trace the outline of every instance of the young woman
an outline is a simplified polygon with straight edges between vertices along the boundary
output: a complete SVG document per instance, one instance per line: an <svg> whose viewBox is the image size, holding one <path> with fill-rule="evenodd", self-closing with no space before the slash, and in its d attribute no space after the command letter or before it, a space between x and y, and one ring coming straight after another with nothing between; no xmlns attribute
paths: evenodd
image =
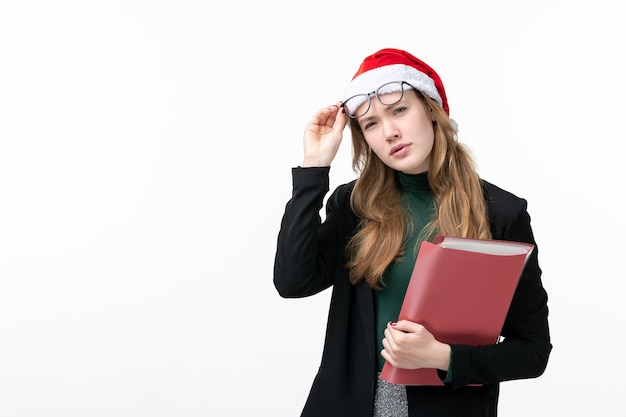
<svg viewBox="0 0 626 417"><path fill-rule="evenodd" d="M543 288L536 247L525 267L502 330L502 342L484 346L444 344L436 339L420 322L396 321L421 242L439 234L464 237L518 241L535 244L526 201L480 178L467 149L458 141L455 123L451 120L443 82L432 68L406 51L385 48L366 58L349 84L342 101L318 111L305 128L303 165L292 169L293 193L285 209L278 238L273 282L281 297L306 297L333 287L325 343L320 367L301 416L346 417L355 416L496 416L500 381L537 377L544 372L551 349L548 322L547 294ZM329 170L348 123L351 131L354 169L359 179L336 188L327 201L325 220L318 215L329 188ZM400 386L379 379L385 360L402 369L436 368L444 386Z"/></svg>

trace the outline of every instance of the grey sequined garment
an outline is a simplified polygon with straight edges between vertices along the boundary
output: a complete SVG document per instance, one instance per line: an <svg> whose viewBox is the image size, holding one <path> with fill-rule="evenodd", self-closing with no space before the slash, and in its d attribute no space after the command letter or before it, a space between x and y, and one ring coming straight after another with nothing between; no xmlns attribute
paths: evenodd
<svg viewBox="0 0 626 417"><path fill-rule="evenodd" d="M406 386L395 384L382 380L379 375L377 383L377 387L375 396L374 411L373 417L408 417L408 403L406 391Z"/></svg>

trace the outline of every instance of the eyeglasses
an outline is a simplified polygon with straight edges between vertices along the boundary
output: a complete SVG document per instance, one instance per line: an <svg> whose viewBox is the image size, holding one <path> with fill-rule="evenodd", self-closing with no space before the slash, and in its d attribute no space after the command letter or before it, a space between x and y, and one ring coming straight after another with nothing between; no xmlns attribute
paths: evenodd
<svg viewBox="0 0 626 417"><path fill-rule="evenodd" d="M384 84L374 91L366 94L361 94L355 95L345 100L342 105L346 113L350 118L355 119L363 116L369 111L371 104L371 97L375 96L378 101L383 105L390 106L395 104L402 100L405 89L415 89L412 85L404 81L395 81Z"/></svg>

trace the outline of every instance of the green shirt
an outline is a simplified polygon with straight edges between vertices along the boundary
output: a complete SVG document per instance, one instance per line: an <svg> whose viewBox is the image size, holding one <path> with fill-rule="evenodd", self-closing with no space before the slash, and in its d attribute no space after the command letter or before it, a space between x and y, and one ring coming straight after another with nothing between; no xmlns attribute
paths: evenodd
<svg viewBox="0 0 626 417"><path fill-rule="evenodd" d="M378 370L382 370L384 360L380 353L383 349L382 341L387 323L391 321L397 321L399 313L415 262L419 245L418 239L422 230L433 217L435 213L434 201L426 173L414 175L405 174L398 172L397 177L401 190L402 203L410 218L407 228L408 232L405 237L404 252L402 257L388 267L384 274L383 289L375 292L376 330L378 349Z"/></svg>

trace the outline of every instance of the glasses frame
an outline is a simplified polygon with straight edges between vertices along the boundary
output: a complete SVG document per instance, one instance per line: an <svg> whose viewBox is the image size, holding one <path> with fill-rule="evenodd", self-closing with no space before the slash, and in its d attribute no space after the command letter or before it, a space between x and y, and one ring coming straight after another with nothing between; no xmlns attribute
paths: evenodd
<svg viewBox="0 0 626 417"><path fill-rule="evenodd" d="M402 100L405 91L404 86L405 84L409 86L412 90L417 90L413 85L408 82L404 81L392 81L383 84L375 90L368 93L362 93L354 95L345 100L341 105L345 113L352 119L356 119L365 115L369 110L371 106L371 97L375 96L379 103L385 106L391 106L396 104ZM388 104L383 103L379 95L379 91L384 87L391 84L400 84L401 88L400 90L401 94L399 99L392 103ZM345 106L345 103L349 102L352 98L365 96L367 101L367 106L365 110L362 114L355 116L350 113ZM385 93L381 95L388 94L389 93Z"/></svg>

